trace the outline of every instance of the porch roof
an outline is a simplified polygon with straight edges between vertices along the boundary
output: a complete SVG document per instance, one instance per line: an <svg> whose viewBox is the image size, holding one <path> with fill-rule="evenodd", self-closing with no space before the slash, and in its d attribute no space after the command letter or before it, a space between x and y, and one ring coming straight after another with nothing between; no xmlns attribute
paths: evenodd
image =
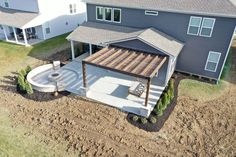
<svg viewBox="0 0 236 157"><path fill-rule="evenodd" d="M29 12L16 10L10 9L6 9L2 7L0 7L0 24L3 25L13 26L14 27L21 28L35 18L40 14L37 13Z"/></svg>
<svg viewBox="0 0 236 157"><path fill-rule="evenodd" d="M113 47L107 47L92 55L83 60L83 64L88 64L96 66L110 70L122 73L133 76L142 78L147 79L149 80L155 76L155 75L165 62L167 58L167 57L158 55L141 52L125 49Z"/></svg>
<svg viewBox="0 0 236 157"><path fill-rule="evenodd" d="M90 22L85 22L67 37L68 40L70 40L97 45L101 45L105 46L110 44L115 43L137 39L152 47L169 55L176 56L180 53L184 45L183 43L172 37L154 28L143 29L139 29L130 27L118 26L117 25L105 24Z"/></svg>

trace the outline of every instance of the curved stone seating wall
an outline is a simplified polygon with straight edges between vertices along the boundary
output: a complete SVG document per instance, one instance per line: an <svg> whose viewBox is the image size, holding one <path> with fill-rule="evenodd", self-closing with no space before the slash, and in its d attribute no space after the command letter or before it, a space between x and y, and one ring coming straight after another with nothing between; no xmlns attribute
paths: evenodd
<svg viewBox="0 0 236 157"><path fill-rule="evenodd" d="M44 65L36 68L31 71L27 76L27 81L31 84L33 89L41 92L53 92L57 91L57 89L56 85L43 85L38 83L34 81L33 80L32 78L41 73L48 70L53 69L53 65L51 64L46 64L48 65Z"/></svg>

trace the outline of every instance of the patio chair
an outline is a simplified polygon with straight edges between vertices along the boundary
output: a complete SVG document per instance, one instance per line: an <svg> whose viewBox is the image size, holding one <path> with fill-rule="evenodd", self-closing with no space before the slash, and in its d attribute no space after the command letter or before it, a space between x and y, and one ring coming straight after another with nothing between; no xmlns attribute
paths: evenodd
<svg viewBox="0 0 236 157"><path fill-rule="evenodd" d="M60 63L61 65L60 61L53 61L52 66L53 64L53 69L55 70L59 70L60 68Z"/></svg>
<svg viewBox="0 0 236 157"><path fill-rule="evenodd" d="M136 81L134 82L133 83L130 87L128 92L130 92L128 93L136 96L141 97L141 96L144 92L146 88L146 86L141 82Z"/></svg>

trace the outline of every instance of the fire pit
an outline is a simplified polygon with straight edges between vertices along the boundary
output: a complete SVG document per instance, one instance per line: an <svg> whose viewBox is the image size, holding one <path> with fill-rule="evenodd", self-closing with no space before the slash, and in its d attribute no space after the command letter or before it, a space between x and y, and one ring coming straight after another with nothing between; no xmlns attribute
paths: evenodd
<svg viewBox="0 0 236 157"><path fill-rule="evenodd" d="M55 81L56 81L60 79L61 78L61 74L57 72L52 72L54 73L49 74L48 78L50 79L48 80Z"/></svg>

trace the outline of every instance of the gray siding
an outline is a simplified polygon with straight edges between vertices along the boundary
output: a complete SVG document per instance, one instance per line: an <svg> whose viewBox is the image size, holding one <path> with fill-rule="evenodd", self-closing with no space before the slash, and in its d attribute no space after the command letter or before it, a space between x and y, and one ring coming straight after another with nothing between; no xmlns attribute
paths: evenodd
<svg viewBox="0 0 236 157"><path fill-rule="evenodd" d="M185 43L184 47L178 58L178 61L176 66L176 70L192 73L200 75L211 78L218 79L227 51L236 23L236 19L216 17L216 21L213 33L211 38L202 37L198 36L193 36L187 35L187 31L190 17L192 15L163 12L159 12L159 16L146 16L144 10L136 9L121 8L122 10L122 20L121 24L114 24L119 25L141 28L146 28L153 27ZM222 53L218 67L216 72L209 72L204 70L208 55L209 51L214 51ZM88 21L95 22L102 22L100 21L96 21L96 14L95 5L87 4Z"/></svg>
<svg viewBox="0 0 236 157"><path fill-rule="evenodd" d="M120 47L122 47L135 50L144 51L144 52L153 53L161 55L167 55L163 53L148 45L144 43L139 40L136 39L136 40L125 41L123 42L112 44L112 45Z"/></svg>

